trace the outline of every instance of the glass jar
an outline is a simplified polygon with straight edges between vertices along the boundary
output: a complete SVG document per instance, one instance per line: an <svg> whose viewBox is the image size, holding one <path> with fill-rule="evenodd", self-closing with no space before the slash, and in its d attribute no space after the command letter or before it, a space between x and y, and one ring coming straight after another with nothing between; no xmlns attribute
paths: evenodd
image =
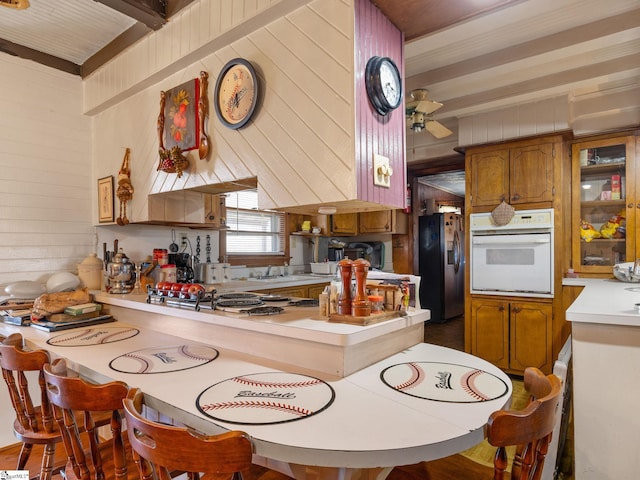
<svg viewBox="0 0 640 480"><path fill-rule="evenodd" d="M378 295L369 295L368 298L370 303L371 311L372 314L378 313L382 313L384 310L384 296Z"/></svg>

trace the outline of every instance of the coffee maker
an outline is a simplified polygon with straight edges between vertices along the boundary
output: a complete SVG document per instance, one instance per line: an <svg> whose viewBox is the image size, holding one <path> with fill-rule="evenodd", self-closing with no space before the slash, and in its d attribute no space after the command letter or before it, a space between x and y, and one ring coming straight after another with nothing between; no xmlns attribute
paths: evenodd
<svg viewBox="0 0 640 480"><path fill-rule="evenodd" d="M194 281L194 271L191 264L191 258L190 254L186 253L174 253L169 255L169 264L176 264L176 281L179 283L189 283Z"/></svg>
<svg viewBox="0 0 640 480"><path fill-rule="evenodd" d="M344 251L345 243L341 241L334 239L330 239L328 246L328 254L327 256L329 261L341 261L344 257Z"/></svg>

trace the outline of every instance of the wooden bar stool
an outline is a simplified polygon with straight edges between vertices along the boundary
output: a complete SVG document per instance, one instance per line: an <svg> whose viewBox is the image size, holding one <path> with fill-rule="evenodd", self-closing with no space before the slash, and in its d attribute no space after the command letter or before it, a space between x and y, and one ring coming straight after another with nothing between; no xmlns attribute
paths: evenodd
<svg viewBox="0 0 640 480"><path fill-rule="evenodd" d="M157 480L168 480L170 471L183 471L188 473L190 479L198 479L200 474L220 480L224 479L259 480L291 480L291 478L281 473L252 464L253 445L248 435L240 431L232 431L217 435L208 436L185 427L179 427L156 423L143 417L142 412L144 401L144 394L138 389L132 389L123 403L129 438L135 460L138 465L141 480L150 480L153 471Z"/></svg>
<svg viewBox="0 0 640 480"><path fill-rule="evenodd" d="M502 480L508 478L512 480L539 480L542 474L544 463L557 415L561 413L562 384L558 377L553 374L545 376L539 369L530 367L524 371L524 388L530 395L529 403L521 410L500 410L491 414L485 429L486 437L489 444L497 448L493 469L482 466L460 455L456 455L433 461L409 466L397 467L388 475L387 480L421 480L455 478L472 478L476 480ZM515 453L511 466L511 473L506 471L508 465L507 448L515 446Z"/></svg>
<svg viewBox="0 0 640 480"><path fill-rule="evenodd" d="M15 333L8 337L0 336L0 365L2 372L16 416L13 426L14 435L22 444L18 459L17 470L23 470L31 454L33 445L38 444L44 445L40 476L40 480L49 480L52 476L54 469L54 458L56 446L62 439L58 428L54 421L51 407L44 386L43 366L50 361L48 352L44 350L33 350L29 351L25 349L22 335ZM35 405L29 390L27 372L37 372L40 392L39 405Z"/></svg>
<svg viewBox="0 0 640 480"><path fill-rule="evenodd" d="M68 459L64 472L66 480L125 480L128 474L135 475L136 469L131 453L127 448L122 430L122 419L121 415L122 401L127 395L128 387L124 382L116 381L105 384L91 384L80 378L69 376L65 359L57 359L50 363L45 364L43 368L46 390L52 406L55 420L60 430ZM99 439L98 426L103 423L100 419L108 412L111 438L106 440ZM85 440L81 434L84 430L87 434Z"/></svg>

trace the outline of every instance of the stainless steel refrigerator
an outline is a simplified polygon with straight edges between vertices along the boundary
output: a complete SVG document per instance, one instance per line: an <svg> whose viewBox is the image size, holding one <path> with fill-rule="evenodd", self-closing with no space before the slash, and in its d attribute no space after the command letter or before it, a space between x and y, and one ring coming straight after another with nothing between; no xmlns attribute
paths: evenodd
<svg viewBox="0 0 640 480"><path fill-rule="evenodd" d="M450 213L438 213L419 217L419 273L421 277L420 288L420 299L421 307L431 311L431 321L440 323L464 313L464 220L461 215Z"/></svg>

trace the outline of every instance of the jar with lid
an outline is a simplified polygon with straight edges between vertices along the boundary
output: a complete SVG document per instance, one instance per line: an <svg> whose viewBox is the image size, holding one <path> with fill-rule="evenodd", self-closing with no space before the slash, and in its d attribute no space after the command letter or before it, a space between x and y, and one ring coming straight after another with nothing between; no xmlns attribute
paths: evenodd
<svg viewBox="0 0 640 480"><path fill-rule="evenodd" d="M132 292L135 281L135 275L133 269L134 268L133 264L129 262L129 258L125 254L121 248L108 265L107 270L109 278L109 293L118 294L126 294Z"/></svg>
<svg viewBox="0 0 640 480"><path fill-rule="evenodd" d="M175 264L164 264L166 265L161 265L160 270L160 275L161 281L175 283L177 279L177 268Z"/></svg>
<svg viewBox="0 0 640 480"><path fill-rule="evenodd" d="M77 265L78 272L78 276L88 290L100 290L102 281L102 277L103 261L98 258L96 253L92 253Z"/></svg>

